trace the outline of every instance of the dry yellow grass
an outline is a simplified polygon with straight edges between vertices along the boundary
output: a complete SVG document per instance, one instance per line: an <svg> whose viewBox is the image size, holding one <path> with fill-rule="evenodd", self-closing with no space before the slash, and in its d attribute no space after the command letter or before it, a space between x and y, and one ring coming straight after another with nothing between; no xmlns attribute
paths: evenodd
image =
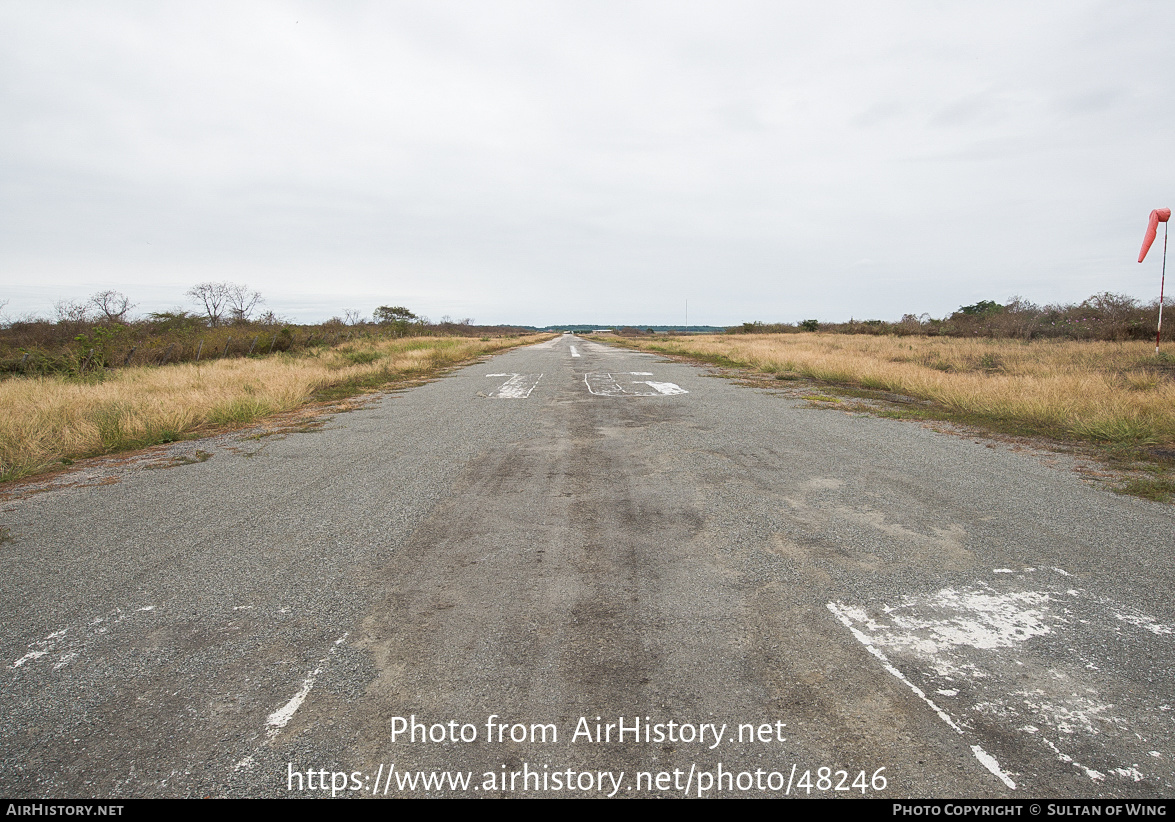
<svg viewBox="0 0 1175 822"><path fill-rule="evenodd" d="M109 372L100 382L81 382L58 378L15 378L0 382L0 479L7 480L35 473L65 459L71 459L175 440L207 426L245 424L268 414L291 410L309 401L314 393L334 387L358 389L400 379L427 377L446 367L486 354L547 337L536 336L483 341L467 338L413 338L357 343L305 354L221 360L202 364L131 368Z"/></svg>
<svg viewBox="0 0 1175 822"><path fill-rule="evenodd" d="M1175 368L1168 357L1157 359L1151 343L1135 342L1015 341L1011 340L903 337L801 333L770 335L713 335L624 342L648 350L691 356L748 367L771 374L793 373L835 384L882 390L931 401L959 417L990 421L1043 434L1086 441L1168 445L1175 443Z"/></svg>

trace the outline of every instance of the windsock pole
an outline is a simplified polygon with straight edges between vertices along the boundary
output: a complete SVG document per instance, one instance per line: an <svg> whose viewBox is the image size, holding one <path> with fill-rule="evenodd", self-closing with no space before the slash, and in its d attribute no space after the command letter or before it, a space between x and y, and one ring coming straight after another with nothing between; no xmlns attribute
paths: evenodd
<svg viewBox="0 0 1175 822"><path fill-rule="evenodd" d="M1167 224L1171 217L1173 211L1169 208L1161 208L1151 211L1147 229L1138 259L1139 264L1143 262L1157 234L1157 226L1159 222L1164 222L1164 246L1160 292L1158 322L1156 332L1156 355L1159 355L1159 346L1161 338L1161 326L1165 284L1165 271L1168 229Z"/></svg>
<svg viewBox="0 0 1175 822"><path fill-rule="evenodd" d="M1167 223L1164 223L1164 248L1162 269L1160 293L1158 321L1156 335L1156 356L1159 352L1159 346L1161 335L1161 328L1165 281L1165 267L1167 247L1167 231L1168 233Z"/></svg>

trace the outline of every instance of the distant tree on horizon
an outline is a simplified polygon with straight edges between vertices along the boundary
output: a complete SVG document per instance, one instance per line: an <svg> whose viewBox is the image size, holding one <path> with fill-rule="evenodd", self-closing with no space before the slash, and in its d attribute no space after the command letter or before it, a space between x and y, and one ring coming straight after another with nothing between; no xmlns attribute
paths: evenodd
<svg viewBox="0 0 1175 822"><path fill-rule="evenodd" d="M249 290L248 286L227 282L204 282L194 286L184 293L196 304L202 307L208 319L208 324L213 327L221 325L227 313L235 322L248 322L254 311L263 301L260 292Z"/></svg>
<svg viewBox="0 0 1175 822"><path fill-rule="evenodd" d="M121 292L114 290L105 290L92 295L88 303L102 313L109 322L124 323L126 315L136 305L130 302L129 297Z"/></svg>
<svg viewBox="0 0 1175 822"><path fill-rule="evenodd" d="M377 323L386 324L401 322L407 322L417 319L417 316L407 308L402 306L380 306L373 313L373 318Z"/></svg>

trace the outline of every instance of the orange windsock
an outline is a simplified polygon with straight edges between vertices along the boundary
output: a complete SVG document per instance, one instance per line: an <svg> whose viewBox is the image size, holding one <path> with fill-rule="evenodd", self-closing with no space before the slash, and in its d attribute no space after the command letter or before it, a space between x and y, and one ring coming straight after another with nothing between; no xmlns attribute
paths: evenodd
<svg viewBox="0 0 1175 822"><path fill-rule="evenodd" d="M1156 237L1158 222L1168 222L1171 216L1171 208L1160 208L1152 211L1150 215L1148 227L1145 235L1138 262L1142 263Z"/></svg>

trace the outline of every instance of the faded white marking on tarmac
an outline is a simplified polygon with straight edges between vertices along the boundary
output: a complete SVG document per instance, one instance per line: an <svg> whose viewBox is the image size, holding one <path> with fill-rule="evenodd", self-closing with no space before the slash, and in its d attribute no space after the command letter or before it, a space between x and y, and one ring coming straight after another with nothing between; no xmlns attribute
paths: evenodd
<svg viewBox="0 0 1175 822"><path fill-rule="evenodd" d="M309 694L313 687L317 678L325 669L331 657L337 652L338 648L346 639L349 634L345 634L335 641L325 657L321 659L318 667L306 677L297 693L286 703L267 717L267 739L271 739L279 733L285 727Z"/></svg>
<svg viewBox="0 0 1175 822"><path fill-rule="evenodd" d="M906 685L936 713L943 721L960 734L964 733L961 727L942 709L929 698L922 689L907 679L903 673L892 664L882 651L875 646L871 638L856 628L853 623L863 617L865 613L847 607L839 603L829 602L827 607L853 634L856 639L874 656L880 661L885 669Z"/></svg>
<svg viewBox="0 0 1175 822"><path fill-rule="evenodd" d="M1095 769L1089 768L1076 761L1068 755L1061 752L1059 748L1048 739L1042 736L1040 740L1053 751L1059 761L1073 765L1084 772L1087 777L1092 781L1099 782L1105 780L1105 775ZM1038 729L1031 726L1027 726L1021 730L1030 733L1036 733Z"/></svg>
<svg viewBox="0 0 1175 822"><path fill-rule="evenodd" d="M949 726L961 735L965 735L964 730L953 720L951 716L926 695L924 691L912 682L874 645L872 640L853 625L853 617L863 618L865 613L831 602L826 606L853 634L856 639L874 656L880 661L885 669L908 687L923 701ZM1014 781L1000 769L998 762L978 745L972 745L971 750L979 762L1012 789L1016 787Z"/></svg>
<svg viewBox="0 0 1175 822"><path fill-rule="evenodd" d="M487 377L510 377L495 390L488 394L488 398L519 399L527 399L544 374L488 374Z"/></svg>
<svg viewBox="0 0 1175 822"><path fill-rule="evenodd" d="M971 749L976 758L992 773L1004 782L1006 786L1012 789L1016 788L1015 782L1005 773L1001 769L997 760L985 751L978 745L972 745Z"/></svg>
<svg viewBox="0 0 1175 822"><path fill-rule="evenodd" d="M1171 770L1158 767L1172 735L1168 710L1175 688L1161 661L1171 658L1174 628L1123 604L1072 586L1074 575L1062 569L1028 569L1018 572L998 567L986 579L917 596L904 596L895 604L859 605L833 601L828 607L886 667L919 694L935 693L939 703L928 702L940 717L967 736L982 735L1003 752L1025 760L1003 774L1032 769L1032 749L1074 767L1092 782L1114 779L1146 781L1163 793L1174 788Z"/></svg>
<svg viewBox="0 0 1175 822"><path fill-rule="evenodd" d="M581 356L576 346L572 345L570 349L571 356L574 358L578 358Z"/></svg>
<svg viewBox="0 0 1175 822"><path fill-rule="evenodd" d="M10 669L18 669L32 662L55 652L60 644L66 646L65 652L54 666L57 670L77 658L88 640L106 634L111 628L120 624L129 616L139 613L155 611L155 606L151 605L136 608L128 614L121 608L116 608L104 615L95 617L80 626L68 626L53 632L43 639L28 644L29 652L9 665Z"/></svg>
<svg viewBox="0 0 1175 822"><path fill-rule="evenodd" d="M627 379L631 376L650 376L649 372L623 372L607 373L593 372L584 375L584 381L590 393L597 396L655 396L685 394L690 392L673 383L636 380Z"/></svg>
<svg viewBox="0 0 1175 822"><path fill-rule="evenodd" d="M31 650L19 659L13 662L10 667L13 668L19 668L29 661L37 659L48 654L57 644L59 640L67 634L69 628L64 628L50 634L43 640L36 641L28 646Z"/></svg>
<svg viewBox="0 0 1175 822"><path fill-rule="evenodd" d="M1175 628L1169 625L1161 624L1150 618L1142 615L1134 614L1114 613L1115 618L1119 620L1135 626L1143 628L1157 635L1166 635L1175 633Z"/></svg>
<svg viewBox="0 0 1175 822"><path fill-rule="evenodd" d="M333 642L327 653L319 662L317 667L307 675L298 691L282 706L268 715L266 722L266 736L260 747L269 746L274 739L289 722L310 693L317 679L325 670L331 659L338 651L349 635L349 631ZM234 772L251 769L255 763L255 758L251 753L235 763L233 767Z"/></svg>
<svg viewBox="0 0 1175 822"><path fill-rule="evenodd" d="M651 387L660 394L665 395L684 394L689 392L673 383L667 382L644 381L645 384Z"/></svg>

